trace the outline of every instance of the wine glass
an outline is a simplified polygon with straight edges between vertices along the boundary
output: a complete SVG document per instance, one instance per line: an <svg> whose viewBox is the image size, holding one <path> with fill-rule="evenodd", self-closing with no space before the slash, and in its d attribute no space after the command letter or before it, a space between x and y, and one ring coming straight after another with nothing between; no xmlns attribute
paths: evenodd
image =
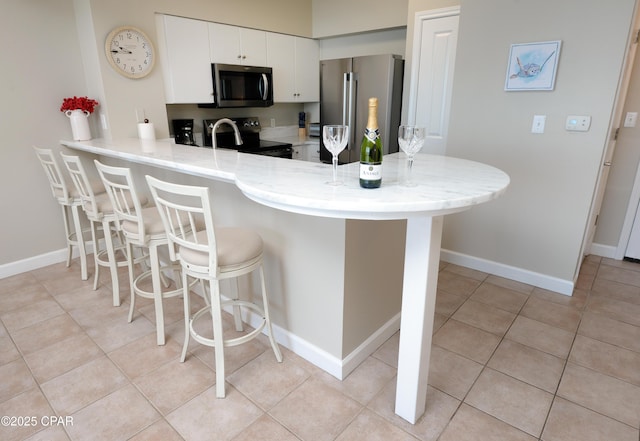
<svg viewBox="0 0 640 441"><path fill-rule="evenodd" d="M405 186L411 187L417 185L412 181L411 172L415 154L421 149L424 143L426 135L426 128L424 127L405 125L399 126L398 136L398 140L400 148L407 155L407 168L406 179L404 183Z"/></svg>
<svg viewBox="0 0 640 441"><path fill-rule="evenodd" d="M343 185L343 183L337 179L338 154L346 147L348 141L349 131L349 127L344 125L325 125L323 128L323 139L324 145L332 155L333 180L326 183L335 186Z"/></svg>

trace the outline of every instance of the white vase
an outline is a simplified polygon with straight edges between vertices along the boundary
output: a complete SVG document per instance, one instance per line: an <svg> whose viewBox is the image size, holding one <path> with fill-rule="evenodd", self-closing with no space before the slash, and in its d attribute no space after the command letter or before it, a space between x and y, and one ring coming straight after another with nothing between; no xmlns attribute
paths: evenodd
<svg viewBox="0 0 640 441"><path fill-rule="evenodd" d="M91 114L87 111L85 111L78 109L74 110L68 110L64 113L69 117L72 131L73 139L77 141L90 140L91 136L88 117Z"/></svg>

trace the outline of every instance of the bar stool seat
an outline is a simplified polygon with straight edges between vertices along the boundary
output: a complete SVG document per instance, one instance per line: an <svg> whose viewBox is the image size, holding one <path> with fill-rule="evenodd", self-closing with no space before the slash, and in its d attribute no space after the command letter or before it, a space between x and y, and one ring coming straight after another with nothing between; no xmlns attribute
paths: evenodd
<svg viewBox="0 0 640 441"><path fill-rule="evenodd" d="M260 235L251 229L238 227L214 227L208 187L197 187L164 182L150 176L145 176L167 234L171 259L179 261L182 269L182 282L184 294L185 334L181 360L185 360L190 337L202 344L215 347L216 397L225 398L225 371L224 348L239 345L255 338L266 328L273 351L277 361L282 362L282 355L273 335L263 268L263 241ZM223 300L218 282L225 279L236 279L240 276L249 274L257 270L259 274L262 302L262 306L252 302L240 299L237 289L234 297ZM242 331L241 308L248 309L255 313L260 321L253 331L233 338L224 338L222 323L222 309L226 306L232 306L237 331ZM190 308L190 290L187 282L189 277L209 282L209 291L204 293L208 305L191 315ZM207 316L212 322L213 338L209 338L197 332L195 324L199 319Z"/></svg>

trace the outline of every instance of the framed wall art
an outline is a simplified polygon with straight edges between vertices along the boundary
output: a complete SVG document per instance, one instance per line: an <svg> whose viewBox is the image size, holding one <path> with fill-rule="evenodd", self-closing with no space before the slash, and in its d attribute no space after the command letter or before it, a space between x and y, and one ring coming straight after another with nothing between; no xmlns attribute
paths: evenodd
<svg viewBox="0 0 640 441"><path fill-rule="evenodd" d="M555 81L561 45L561 41L555 41L515 44L511 45L505 84L505 91L548 90L553 90Z"/></svg>

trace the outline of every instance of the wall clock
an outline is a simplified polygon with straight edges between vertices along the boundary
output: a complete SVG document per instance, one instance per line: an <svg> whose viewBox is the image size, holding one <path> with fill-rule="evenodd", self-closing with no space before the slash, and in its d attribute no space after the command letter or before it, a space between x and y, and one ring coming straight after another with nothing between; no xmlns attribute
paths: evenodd
<svg viewBox="0 0 640 441"><path fill-rule="evenodd" d="M153 69L155 62L155 53L152 42L144 32L133 26L124 26L113 29L108 35L105 42L105 47L106 57L113 69L119 73L129 78L138 79L147 76Z"/></svg>

